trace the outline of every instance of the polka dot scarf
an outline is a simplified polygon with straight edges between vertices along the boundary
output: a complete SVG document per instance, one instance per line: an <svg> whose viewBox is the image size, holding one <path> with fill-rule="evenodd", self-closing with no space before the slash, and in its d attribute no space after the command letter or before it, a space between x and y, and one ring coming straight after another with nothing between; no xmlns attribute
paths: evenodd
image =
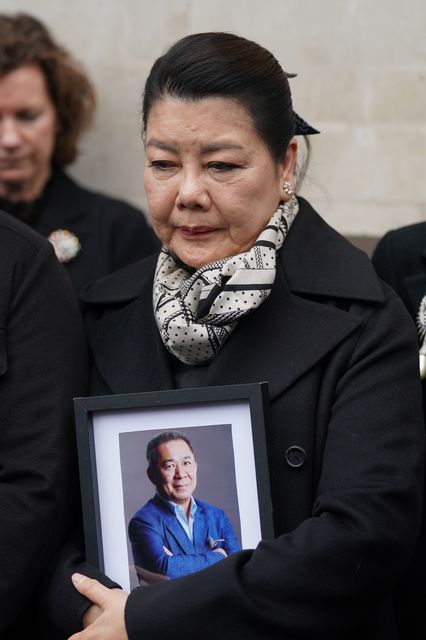
<svg viewBox="0 0 426 640"><path fill-rule="evenodd" d="M296 197L281 203L251 249L244 253L208 264L196 271L185 265L163 245L158 259L154 281L153 302L156 321L164 344L168 351L183 363L196 365L206 363L213 359L236 326L240 318L258 308L268 297L275 279L276 267L276 253L282 245L298 211L298 203Z"/></svg>
<svg viewBox="0 0 426 640"><path fill-rule="evenodd" d="M426 296L424 296L421 301L419 307L417 317L417 324L418 336L421 344L419 352L419 358L420 374L422 379L426 379Z"/></svg>

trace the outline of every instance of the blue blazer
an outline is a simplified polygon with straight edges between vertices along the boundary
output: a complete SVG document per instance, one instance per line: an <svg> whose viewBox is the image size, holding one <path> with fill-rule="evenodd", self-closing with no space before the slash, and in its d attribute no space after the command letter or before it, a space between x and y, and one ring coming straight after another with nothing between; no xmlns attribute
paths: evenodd
<svg viewBox="0 0 426 640"><path fill-rule="evenodd" d="M241 549L231 524L223 510L200 500L195 500L197 507L194 517L193 543L189 538L175 516L173 507L156 495L137 511L129 523L129 535L135 565L173 578L195 572L218 562L225 557L213 549L221 547L229 555ZM172 558L164 552L163 546L167 547L173 554Z"/></svg>

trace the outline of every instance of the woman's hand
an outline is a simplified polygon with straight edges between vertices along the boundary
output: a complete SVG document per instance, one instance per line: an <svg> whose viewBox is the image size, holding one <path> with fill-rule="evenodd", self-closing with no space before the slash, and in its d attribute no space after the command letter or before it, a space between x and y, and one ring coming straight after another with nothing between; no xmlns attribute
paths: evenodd
<svg viewBox="0 0 426 640"><path fill-rule="evenodd" d="M99 605L91 604L88 608L84 613L82 617L82 621L84 629L93 623L102 613L102 609Z"/></svg>
<svg viewBox="0 0 426 640"><path fill-rule="evenodd" d="M79 574L74 574L72 578L75 588L84 596L90 600L93 604L87 611L84 617L84 625L88 624L84 631L72 635L68 640L128 640L124 619L124 611L128 593L118 589L110 589L105 587L95 580Z"/></svg>

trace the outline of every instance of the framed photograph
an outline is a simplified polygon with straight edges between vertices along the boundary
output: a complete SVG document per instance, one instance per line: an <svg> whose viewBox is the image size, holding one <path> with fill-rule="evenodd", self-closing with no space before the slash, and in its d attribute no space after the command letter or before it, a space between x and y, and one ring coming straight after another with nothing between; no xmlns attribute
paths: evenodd
<svg viewBox="0 0 426 640"><path fill-rule="evenodd" d="M267 383L249 384L78 398L74 400L85 540L87 559L128 591L139 585L177 577L202 569L241 549L255 548L262 539L274 537L266 442L266 427L269 403Z"/></svg>

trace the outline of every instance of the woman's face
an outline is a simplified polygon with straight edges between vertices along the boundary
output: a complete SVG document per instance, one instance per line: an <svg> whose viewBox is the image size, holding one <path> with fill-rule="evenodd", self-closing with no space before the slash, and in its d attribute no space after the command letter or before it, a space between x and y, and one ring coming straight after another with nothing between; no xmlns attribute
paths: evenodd
<svg viewBox="0 0 426 640"><path fill-rule="evenodd" d="M281 201L289 198L283 191L284 180L293 183L297 144L293 138L284 159L277 164L254 128L251 116L243 106L236 101L219 98L208 98L197 101L186 101L168 97L156 101L150 111L146 129L146 158L144 182L152 224L159 238L186 264L196 269L214 261L246 251L252 246Z"/></svg>
<svg viewBox="0 0 426 640"><path fill-rule="evenodd" d="M32 200L39 196L51 172L51 157L54 149L57 127L56 110L50 98L43 73L36 65L26 65L8 73L0 78L0 195L15 200Z"/></svg>

